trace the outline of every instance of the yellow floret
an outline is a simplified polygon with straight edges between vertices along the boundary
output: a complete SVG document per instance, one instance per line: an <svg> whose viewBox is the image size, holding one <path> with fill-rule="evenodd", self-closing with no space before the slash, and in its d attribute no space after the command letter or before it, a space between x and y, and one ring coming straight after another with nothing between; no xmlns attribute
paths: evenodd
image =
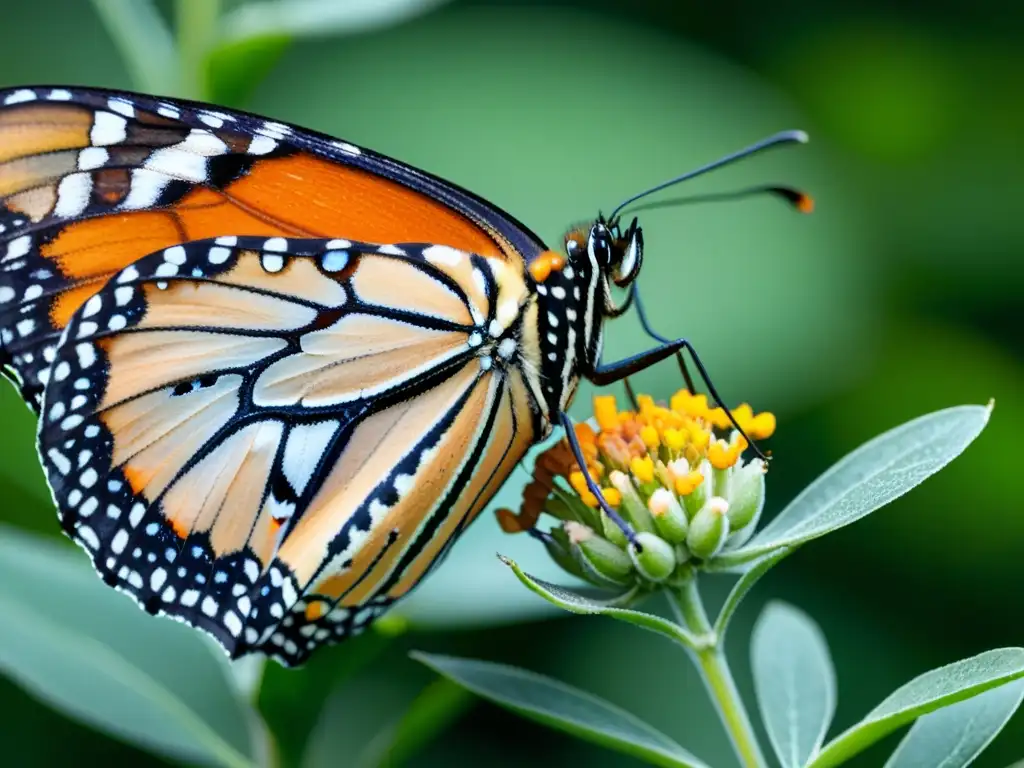
<svg viewBox="0 0 1024 768"><path fill-rule="evenodd" d="M751 421L751 426L745 430L752 439L765 439L771 436L774 432L776 428L776 419L773 413L769 412L763 412L754 417Z"/></svg>
<svg viewBox="0 0 1024 768"><path fill-rule="evenodd" d="M640 437L648 449L652 451L656 450L660 446L660 441L658 431L655 427L649 425L641 428L640 433Z"/></svg>
<svg viewBox="0 0 1024 768"><path fill-rule="evenodd" d="M682 496L688 495L694 491L703 482L704 478L702 474L698 471L692 471L685 476L676 478L675 485L675 489L676 493Z"/></svg>
<svg viewBox="0 0 1024 768"><path fill-rule="evenodd" d="M665 444L671 451L681 451L686 444L686 436L681 430L674 428L669 428L664 431L663 436Z"/></svg>
<svg viewBox="0 0 1024 768"><path fill-rule="evenodd" d="M723 440L717 440L710 444L708 451L708 458L715 469L725 469L734 465L738 459L741 450L739 441L731 445Z"/></svg>
<svg viewBox="0 0 1024 768"><path fill-rule="evenodd" d="M643 457L634 457L630 463L630 469L632 473L640 483L649 483L653 481L654 477L654 465L653 460L648 456Z"/></svg>
<svg viewBox="0 0 1024 768"><path fill-rule="evenodd" d="M569 479L570 484L577 493L582 496L585 493L589 492L588 486L585 477L581 471L570 472Z"/></svg>
<svg viewBox="0 0 1024 768"><path fill-rule="evenodd" d="M601 491L603 497L608 504L613 507L617 507L621 505L622 497L620 492L614 488L603 488Z"/></svg>
<svg viewBox="0 0 1024 768"><path fill-rule="evenodd" d="M595 418L601 430L606 431L615 431L619 425L618 413L614 396L607 395L593 397Z"/></svg>

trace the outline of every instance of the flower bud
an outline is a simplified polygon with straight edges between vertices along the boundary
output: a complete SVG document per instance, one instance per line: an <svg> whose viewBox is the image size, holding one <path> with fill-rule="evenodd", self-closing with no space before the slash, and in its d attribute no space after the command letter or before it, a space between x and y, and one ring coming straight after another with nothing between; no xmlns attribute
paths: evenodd
<svg viewBox="0 0 1024 768"><path fill-rule="evenodd" d="M624 551L607 540L595 534L593 530L586 526L575 522L569 521L564 524L564 529L569 541L575 559L589 580L598 583L621 585L629 583L629 577L633 570L633 563Z"/></svg>
<svg viewBox="0 0 1024 768"><path fill-rule="evenodd" d="M729 532L729 520L727 516L729 505L727 501L720 497L712 496L696 514L691 522L686 543L689 550L697 557L705 560L712 557L719 552L724 544Z"/></svg>
<svg viewBox="0 0 1024 768"><path fill-rule="evenodd" d="M565 533L561 528L555 528L548 534L540 534L535 537L540 539L549 555L558 566L568 573L582 580L589 581L587 576L576 561L570 552L571 546Z"/></svg>
<svg viewBox="0 0 1024 768"><path fill-rule="evenodd" d="M712 476L712 467L709 461L705 459L699 466L697 471L701 473L705 480L694 488L691 493L683 496L683 503L689 520L692 521L698 512L705 504L710 495L709 487L711 482L709 480Z"/></svg>
<svg viewBox="0 0 1024 768"><path fill-rule="evenodd" d="M712 471L712 492L714 496L722 498L728 498L730 493L731 481L731 477L733 470L733 466L721 467L715 466Z"/></svg>
<svg viewBox="0 0 1024 768"><path fill-rule="evenodd" d="M677 564L673 547L666 541L651 533L643 532L637 534L636 539L641 548L639 552L633 545L629 549L629 555L641 576L650 581L657 582L663 581L673 573Z"/></svg>
<svg viewBox="0 0 1024 768"><path fill-rule="evenodd" d="M621 549L625 549L628 542L626 535L616 522L613 521L604 511L599 509L601 526L601 532L606 539Z"/></svg>
<svg viewBox="0 0 1024 768"><path fill-rule="evenodd" d="M659 534L666 540L674 544L685 542L688 530L688 522L685 512L673 493L664 488L658 488L651 496L648 502L648 509L653 518Z"/></svg>
<svg viewBox="0 0 1024 768"><path fill-rule="evenodd" d="M732 534L730 538L730 545L739 545L738 538L741 534L745 534L744 538L748 538L755 528L763 507L765 494L764 465L761 460L756 459L747 464L735 466L730 485L729 507L727 514Z"/></svg>
<svg viewBox="0 0 1024 768"><path fill-rule="evenodd" d="M657 529L654 520L643 502L629 477L623 472L616 470L609 473L609 480L611 484L621 495L621 504L618 510L625 520L632 525L637 532L655 533Z"/></svg>

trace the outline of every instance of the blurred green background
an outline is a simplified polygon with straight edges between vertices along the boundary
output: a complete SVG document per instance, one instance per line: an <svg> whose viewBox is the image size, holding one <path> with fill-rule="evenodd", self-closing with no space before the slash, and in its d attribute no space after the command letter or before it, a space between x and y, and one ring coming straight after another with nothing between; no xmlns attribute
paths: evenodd
<svg viewBox="0 0 1024 768"><path fill-rule="evenodd" d="M996 0L920 2L871 0L696 3L682 0L566 1L466 0L383 29L294 42L240 107L346 138L449 178L506 208L553 244L567 228L639 189L781 129L804 128L812 144L763 156L691 184L686 193L726 190L757 182L791 183L814 194L817 212L802 218L772 198L641 213L648 253L640 282L657 328L693 339L727 399L774 411L779 419L768 495L769 516L840 456L879 432L938 407L996 399L992 424L960 460L891 507L798 553L770 574L742 609L729 643L743 690L748 691L746 643L751 620L769 596L790 600L816 616L832 646L839 677L838 729L853 723L897 685L932 667L991 648L1024 643L1024 520L1013 428L1024 421L1024 215L1024 98L1024 8ZM507 661L562 678L632 710L714 765L733 765L726 739L685 656L662 639L607 620L554 617L493 558L499 548L540 574L552 574L541 555L524 539L502 536L487 513L405 611L414 629L380 650L372 637L324 651L302 672L270 667L259 704L291 765L320 717L334 718L338 745L400 707L432 677L404 656L411 647ZM134 83L90 4L75 0L5 4L0 25L0 86L50 83L132 88ZM631 762L476 703L411 760L411 765L556 765L575 758L604 767ZM129 759L141 765L161 761L55 714L6 680L0 680L0 741L6 765ZM57 523L33 451L33 421L11 387L0 391L0 520L57 536ZM1024 754L1024 730L1019 716L976 764L999 768ZM633 318L614 324L606 354L618 356L647 346ZM678 371L668 363L639 377L638 388L663 398L680 386ZM335 695L335 680L363 654L380 653ZM323 743L314 764L348 766L344 752ZM854 765L880 765L893 738ZM501 497L510 504L526 475L518 473ZM582 391L574 413L587 416L590 390Z"/></svg>

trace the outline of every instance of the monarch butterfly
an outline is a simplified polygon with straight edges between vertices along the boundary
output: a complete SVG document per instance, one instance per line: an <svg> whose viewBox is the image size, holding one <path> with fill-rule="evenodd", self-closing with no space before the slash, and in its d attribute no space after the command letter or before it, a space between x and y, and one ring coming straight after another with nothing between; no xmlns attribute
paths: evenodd
<svg viewBox="0 0 1024 768"><path fill-rule="evenodd" d="M466 190L402 163L343 141L238 111L118 91L65 87L25 87L0 92L0 357L3 369L38 416L37 447L65 533L85 549L104 582L132 596L147 612L172 616L211 634L233 658L259 651L289 666L301 663L318 647L358 632L421 580L492 497L529 447L558 426L572 426L565 412L582 377L606 385L687 348L717 398L689 343L656 335L659 346L622 362L602 363L603 323L629 308L644 252L638 221L621 228L619 212L641 196L770 146L804 139L797 131L784 133L629 199L612 213L566 235L564 252L554 252L519 221ZM807 199L787 188L768 188L802 207ZM611 284L631 291L620 305L613 303Z"/></svg>

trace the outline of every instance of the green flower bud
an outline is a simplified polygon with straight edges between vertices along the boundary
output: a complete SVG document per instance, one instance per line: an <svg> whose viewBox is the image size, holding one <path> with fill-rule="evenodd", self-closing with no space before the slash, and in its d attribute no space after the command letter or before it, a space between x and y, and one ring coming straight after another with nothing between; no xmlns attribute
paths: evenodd
<svg viewBox="0 0 1024 768"><path fill-rule="evenodd" d="M638 551L633 545L629 549L629 554L638 571L645 579L655 582L665 581L675 570L677 563L673 547L666 541L651 533L642 532L637 534L637 542L642 549Z"/></svg>
<svg viewBox="0 0 1024 768"><path fill-rule="evenodd" d="M705 479L702 483L695 488L691 493L683 497L683 503L688 518L691 522L698 512L705 504L710 495L709 488L711 484L712 472L712 467L709 461L705 459L698 467L697 469Z"/></svg>
<svg viewBox="0 0 1024 768"><path fill-rule="evenodd" d="M623 550L596 534L591 528L575 522L569 521L564 524L564 529L569 541L575 559L590 581L599 584L608 584L621 585L628 584L633 570L633 563Z"/></svg>
<svg viewBox="0 0 1024 768"><path fill-rule="evenodd" d="M550 534L540 537L549 555L556 564L568 573L582 580L591 581L571 554L571 545L565 532L560 528L551 529Z"/></svg>
<svg viewBox="0 0 1024 768"><path fill-rule="evenodd" d="M599 510L602 532L604 537L612 543L621 549L625 549L628 542L627 537L618 524L613 521L603 510Z"/></svg>
<svg viewBox="0 0 1024 768"><path fill-rule="evenodd" d="M620 493L622 501L618 511L626 521L630 523L637 532L655 533L657 529L652 517L629 477L623 472L616 470L609 473L609 483Z"/></svg>
<svg viewBox="0 0 1024 768"><path fill-rule="evenodd" d="M761 460L755 459L749 463L734 467L731 481L728 514L731 533L729 546L742 544L738 538L748 539L755 528L763 507L765 494L764 465Z"/></svg>
<svg viewBox="0 0 1024 768"><path fill-rule="evenodd" d="M651 496L648 502L648 509L652 516L658 531L662 538L672 543L677 544L685 541L689 526L685 512L674 494L665 488L658 488Z"/></svg>
<svg viewBox="0 0 1024 768"><path fill-rule="evenodd" d="M712 492L714 496L725 499L729 498L729 494L731 483L730 481L733 468L732 466L724 468L712 468Z"/></svg>
<svg viewBox="0 0 1024 768"><path fill-rule="evenodd" d="M727 501L720 497L712 496L698 512L692 520L686 543L689 550L697 557L705 560L712 557L719 552L724 544L729 532L729 520L727 516L729 505Z"/></svg>

